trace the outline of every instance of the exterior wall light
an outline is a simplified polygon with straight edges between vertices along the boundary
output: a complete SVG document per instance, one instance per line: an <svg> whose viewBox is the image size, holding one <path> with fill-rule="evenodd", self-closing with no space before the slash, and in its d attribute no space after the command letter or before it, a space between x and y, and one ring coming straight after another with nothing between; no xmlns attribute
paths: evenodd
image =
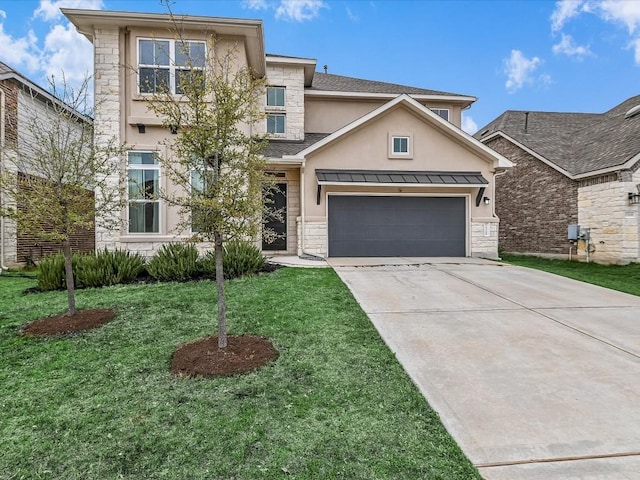
<svg viewBox="0 0 640 480"><path fill-rule="evenodd" d="M141 123L137 123L136 125L140 134L144 134L146 130L146 129L145 125Z"/></svg>
<svg viewBox="0 0 640 480"><path fill-rule="evenodd" d="M485 205L489 205L490 201L490 198L485 196L484 198L483 196L483 201Z"/></svg>

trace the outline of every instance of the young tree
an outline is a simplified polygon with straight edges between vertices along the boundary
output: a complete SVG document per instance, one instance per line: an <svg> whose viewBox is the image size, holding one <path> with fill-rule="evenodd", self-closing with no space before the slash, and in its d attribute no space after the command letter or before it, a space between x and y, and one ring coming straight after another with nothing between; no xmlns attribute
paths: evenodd
<svg viewBox="0 0 640 480"><path fill-rule="evenodd" d="M176 133L166 143L167 156L158 159L172 187L158 194L168 205L177 208L182 219L177 230L194 232L194 239L213 243L215 252L217 296L218 346L223 349L227 346L226 303L224 288L223 243L232 239L253 239L259 234L264 206L263 193L272 183L264 173L266 162L261 153L265 145L264 137L256 134L256 122L264 117L259 101L264 92L264 80L255 77L248 68L239 64L235 46L211 40L205 45L184 40L178 31L176 42L176 56L180 55L182 70L175 80L175 92L171 91L168 84L156 83L150 90L155 91L148 98L148 108L161 118L164 126Z"/></svg>
<svg viewBox="0 0 640 480"><path fill-rule="evenodd" d="M96 219L113 218L113 212L120 209L118 202L119 192L109 187L105 180L108 175L118 171L118 157L123 150L114 139L95 146L93 140L94 132L91 114L88 77L78 88L72 88L63 80L61 85L57 85L52 77L50 81L50 96L43 91L30 90L23 98L18 107L25 112L20 118L29 118L29 122L18 125L25 141L4 147L3 155L5 164L0 172L0 189L3 193L5 203L0 206L0 214L16 222L18 230L39 240L60 245L65 261L65 277L68 305L68 316L76 312L71 239L76 233L92 227Z"/></svg>

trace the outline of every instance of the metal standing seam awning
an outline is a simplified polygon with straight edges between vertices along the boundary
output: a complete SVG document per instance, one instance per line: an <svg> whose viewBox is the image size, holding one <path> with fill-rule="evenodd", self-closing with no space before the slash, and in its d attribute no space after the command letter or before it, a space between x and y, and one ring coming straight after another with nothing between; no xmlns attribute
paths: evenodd
<svg viewBox="0 0 640 480"><path fill-rule="evenodd" d="M480 188L476 201L477 206L489 182L478 172L436 171L398 171L374 170L316 169L316 175L318 184L317 203L320 203L322 185L382 186L394 186L417 187L428 186Z"/></svg>

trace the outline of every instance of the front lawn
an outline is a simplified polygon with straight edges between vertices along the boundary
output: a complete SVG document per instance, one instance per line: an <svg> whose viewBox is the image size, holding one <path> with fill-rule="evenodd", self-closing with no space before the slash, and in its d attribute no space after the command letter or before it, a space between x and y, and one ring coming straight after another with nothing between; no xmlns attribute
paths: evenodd
<svg viewBox="0 0 640 480"><path fill-rule="evenodd" d="M501 259L508 263L541 270L612 289L640 296L640 263L634 263L626 265L604 265L593 263L585 263L574 261L547 259L537 257L520 255L502 254Z"/></svg>
<svg viewBox="0 0 640 480"><path fill-rule="evenodd" d="M116 319L102 327L77 336L45 340L18 336L22 323L64 311L66 298L63 292L20 295L23 290L36 284L32 279L0 275L0 478L129 479L158 478L183 479L476 479L480 478L380 338L345 286L330 269L288 269L271 274L228 281L230 334L248 333L269 336L281 354L276 362L249 375L208 380L173 377L169 372L170 357L176 345L214 333L215 284L207 281L185 283L130 285L78 291L79 308L117 307Z"/></svg>

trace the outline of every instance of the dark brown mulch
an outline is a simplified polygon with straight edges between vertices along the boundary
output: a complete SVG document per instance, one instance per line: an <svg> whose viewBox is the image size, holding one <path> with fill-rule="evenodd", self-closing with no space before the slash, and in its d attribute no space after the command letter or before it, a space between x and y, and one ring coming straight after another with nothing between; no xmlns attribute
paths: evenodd
<svg viewBox="0 0 640 480"><path fill-rule="evenodd" d="M91 329L96 328L112 320L115 316L115 311L112 309L92 309L90 310L79 310L73 315L69 315L65 314L41 319L33 322L27 323L23 325L21 331L23 336L44 337L69 334Z"/></svg>
<svg viewBox="0 0 640 480"><path fill-rule="evenodd" d="M206 377L223 376L228 376L246 373L254 370L276 359L279 354L268 338L256 336L244 335L240 336L228 336L227 347L223 349L218 349L218 336L212 336L179 346L174 353L171 366L172 373L181 376L202 376Z"/></svg>

